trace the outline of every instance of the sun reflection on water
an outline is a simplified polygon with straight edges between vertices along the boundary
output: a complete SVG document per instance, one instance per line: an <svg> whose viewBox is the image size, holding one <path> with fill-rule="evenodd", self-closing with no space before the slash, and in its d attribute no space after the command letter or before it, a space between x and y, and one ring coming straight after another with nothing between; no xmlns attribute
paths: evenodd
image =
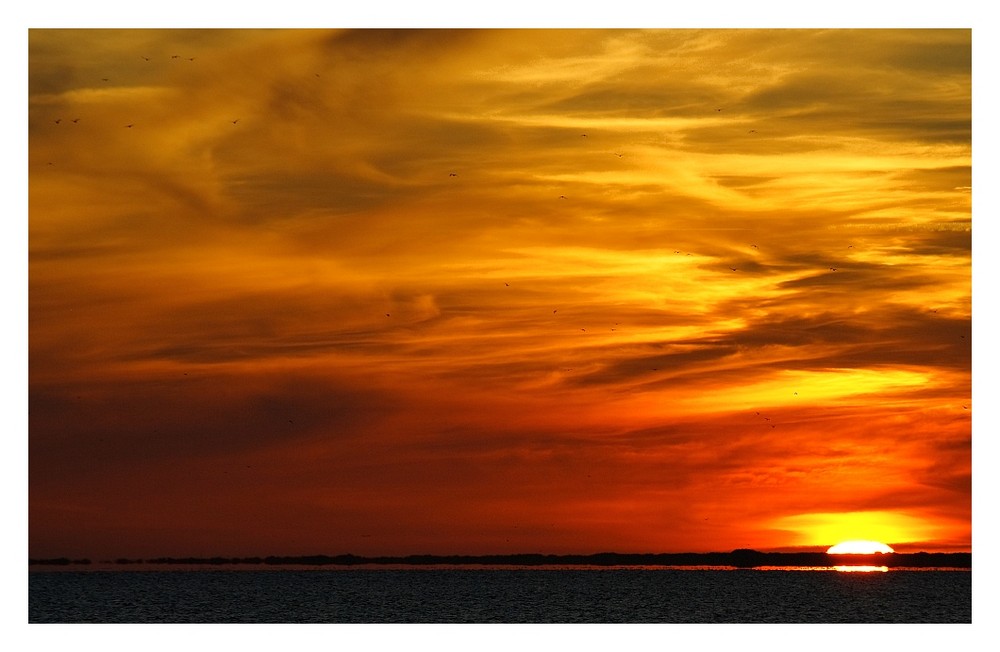
<svg viewBox="0 0 1000 652"><path fill-rule="evenodd" d="M889 570L887 566L863 565L839 565L834 566L834 570L841 572L886 572Z"/></svg>

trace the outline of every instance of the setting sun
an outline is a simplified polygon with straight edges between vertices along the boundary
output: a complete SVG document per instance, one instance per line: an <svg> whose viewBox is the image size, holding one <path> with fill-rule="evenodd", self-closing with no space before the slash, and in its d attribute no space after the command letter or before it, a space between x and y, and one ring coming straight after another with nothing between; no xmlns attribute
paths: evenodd
<svg viewBox="0 0 1000 652"><path fill-rule="evenodd" d="M828 554L863 554L886 553L891 553L895 552L890 546L876 541L862 540L851 540L842 542L830 547L827 551Z"/></svg>

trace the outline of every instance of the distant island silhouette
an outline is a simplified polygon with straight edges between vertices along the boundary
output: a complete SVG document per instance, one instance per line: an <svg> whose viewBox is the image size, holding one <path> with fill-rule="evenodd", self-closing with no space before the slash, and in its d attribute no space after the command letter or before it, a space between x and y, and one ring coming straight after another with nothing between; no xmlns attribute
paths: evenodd
<svg viewBox="0 0 1000 652"><path fill-rule="evenodd" d="M149 564L154 565L203 565L207 566L248 565L358 566L363 565L398 565L419 566L442 565L541 566L706 566L745 569L764 567L826 567L866 565L893 568L943 568L970 569L972 564L971 553L927 553L829 554L825 552L762 552L750 549L738 549L730 552L688 553L624 553L604 552L586 555L564 555L533 553L492 555L440 555L420 554L404 556L359 556L353 554L249 557L163 557L144 559L120 558L99 563L119 565ZM91 559L59 558L29 559L29 566L48 566L91 565Z"/></svg>

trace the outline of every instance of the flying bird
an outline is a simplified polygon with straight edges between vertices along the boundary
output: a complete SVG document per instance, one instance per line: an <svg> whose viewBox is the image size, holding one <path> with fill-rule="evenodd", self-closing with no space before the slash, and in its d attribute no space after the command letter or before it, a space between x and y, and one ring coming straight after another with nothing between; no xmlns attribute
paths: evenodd
<svg viewBox="0 0 1000 652"><path fill-rule="evenodd" d="M736 270L737 272L737 268L730 267L731 270L735 272Z"/></svg>
<svg viewBox="0 0 1000 652"><path fill-rule="evenodd" d="M71 120L74 123L78 123L80 119L81 118L76 118Z"/></svg>
<svg viewBox="0 0 1000 652"><path fill-rule="evenodd" d="M127 128L131 128L135 125L133 124L128 124L124 126Z"/></svg>
<svg viewBox="0 0 1000 652"><path fill-rule="evenodd" d="M54 120L55 124L60 124L61 120L62 119L56 119Z"/></svg>
<svg viewBox="0 0 1000 652"><path fill-rule="evenodd" d="M150 57L142 56L140 57L147 62L150 61Z"/></svg>
<svg viewBox="0 0 1000 652"><path fill-rule="evenodd" d="M754 129L750 129L748 133L756 133L756 130Z"/></svg>
<svg viewBox="0 0 1000 652"><path fill-rule="evenodd" d="M240 120L238 119L237 119L230 121L235 125Z"/></svg>
<svg viewBox="0 0 1000 652"><path fill-rule="evenodd" d="M457 173L451 172L450 174L449 172L449 177L456 177L458 176Z"/></svg>

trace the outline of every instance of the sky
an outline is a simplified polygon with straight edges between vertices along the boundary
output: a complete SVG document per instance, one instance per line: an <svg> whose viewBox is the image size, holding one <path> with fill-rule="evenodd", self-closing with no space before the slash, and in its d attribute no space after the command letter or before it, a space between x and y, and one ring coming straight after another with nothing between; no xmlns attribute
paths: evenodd
<svg viewBox="0 0 1000 652"><path fill-rule="evenodd" d="M847 538L882 540L901 552L972 549L972 38L968 29L387 29L42 29L28 34L28 546L31 557L125 557L352 553L362 555L822 550Z"/></svg>

